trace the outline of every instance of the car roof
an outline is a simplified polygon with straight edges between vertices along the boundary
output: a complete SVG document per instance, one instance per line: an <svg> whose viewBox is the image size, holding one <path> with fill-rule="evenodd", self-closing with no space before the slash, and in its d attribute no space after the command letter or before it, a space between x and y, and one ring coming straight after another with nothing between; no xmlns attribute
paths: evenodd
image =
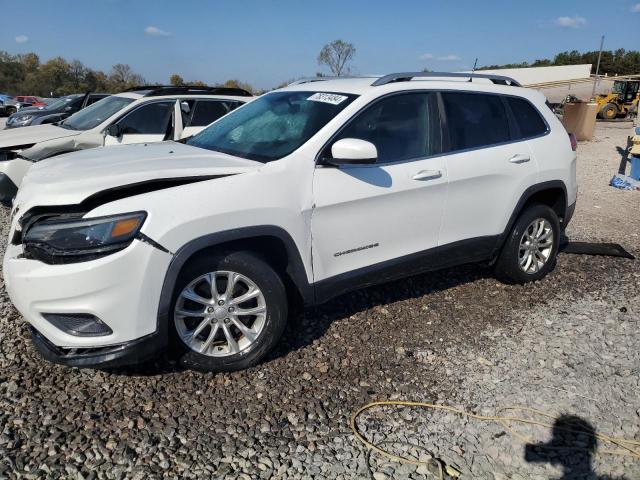
<svg viewBox="0 0 640 480"><path fill-rule="evenodd" d="M511 80L506 77L495 76L493 80L477 73L470 82L470 74L458 74L440 73L429 74L418 72L417 73L393 74L386 76L373 76L333 78L324 79L320 77L306 80L301 80L279 90L280 91L315 91L361 95L368 94L376 95L397 91L424 89L478 91L530 97L534 90L516 86L517 82L513 81L515 85L492 83L496 81ZM410 78L409 75L416 75ZM429 75L424 77L419 75Z"/></svg>
<svg viewBox="0 0 640 480"><path fill-rule="evenodd" d="M255 97L237 96L214 94L201 93L185 94L179 94L147 96L136 91L124 92L113 95L119 97L131 98L135 100L147 99L150 100L177 99L178 98L183 99L199 99L197 98L206 99L219 99L234 100L242 102L247 102Z"/></svg>
<svg viewBox="0 0 640 480"><path fill-rule="evenodd" d="M251 93L245 89L237 87L214 86L198 85L181 85L177 86L171 85L147 85L143 86L134 86L122 92L136 92L148 97L155 96L184 95L197 95L201 94L212 95L246 97L252 97Z"/></svg>

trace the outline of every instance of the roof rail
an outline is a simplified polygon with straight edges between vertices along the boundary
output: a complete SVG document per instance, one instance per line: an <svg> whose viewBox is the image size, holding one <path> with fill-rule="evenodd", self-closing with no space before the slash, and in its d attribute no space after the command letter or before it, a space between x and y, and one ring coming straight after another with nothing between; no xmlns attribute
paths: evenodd
<svg viewBox="0 0 640 480"><path fill-rule="evenodd" d="M247 97L253 95L245 89L233 87L192 86L152 85L146 86L135 86L124 90L125 92L138 91L143 91L145 96L158 96L165 95L188 94L202 94L217 95L240 96Z"/></svg>
<svg viewBox="0 0 640 480"><path fill-rule="evenodd" d="M383 76L374 81L371 85L376 86L385 85L389 83L404 81L409 81L416 77L425 78L468 78L470 82L474 78L479 78L491 80L494 84L498 84L514 86L521 86L517 81L510 77L492 74L470 73L435 72L434 72L403 72L399 73L394 73Z"/></svg>
<svg viewBox="0 0 640 480"><path fill-rule="evenodd" d="M366 78L373 78L371 77L347 76L324 76L320 77L312 77L302 78L294 81L286 86L292 86L302 84L315 82L329 80L343 79Z"/></svg>

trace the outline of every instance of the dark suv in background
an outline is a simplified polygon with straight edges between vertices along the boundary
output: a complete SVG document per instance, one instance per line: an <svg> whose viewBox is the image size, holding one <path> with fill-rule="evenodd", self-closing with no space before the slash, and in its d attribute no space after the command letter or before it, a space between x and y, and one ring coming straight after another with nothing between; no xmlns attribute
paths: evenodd
<svg viewBox="0 0 640 480"><path fill-rule="evenodd" d="M9 116L6 123L6 129L35 125L53 123L63 120L78 111L110 95L103 93L94 93L90 92L85 94L74 94L59 98L44 106L38 106L23 108Z"/></svg>
<svg viewBox="0 0 640 480"><path fill-rule="evenodd" d="M14 97L5 93L0 93L0 116L8 116L17 111L18 109L18 103Z"/></svg>

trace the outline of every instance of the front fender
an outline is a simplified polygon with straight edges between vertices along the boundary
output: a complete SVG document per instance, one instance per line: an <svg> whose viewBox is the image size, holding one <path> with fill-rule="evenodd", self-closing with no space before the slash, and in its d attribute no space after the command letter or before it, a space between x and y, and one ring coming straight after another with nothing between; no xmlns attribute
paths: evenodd
<svg viewBox="0 0 640 480"><path fill-rule="evenodd" d="M22 151L21 155L27 158L35 161L42 160L61 153L65 153L102 146L102 135L97 134L86 134L76 135L49 140L37 143L32 147Z"/></svg>
<svg viewBox="0 0 640 480"><path fill-rule="evenodd" d="M309 284L301 255L293 239L284 229L271 225L261 225L240 228L218 232L196 238L185 244L174 254L164 279L158 310L158 328L161 332L166 330L168 323L173 292L180 272L188 260L195 254L204 249L230 242L260 237L275 237L284 244L287 253L288 263L286 269L287 273L295 285L305 304L315 304L315 294L313 286Z"/></svg>

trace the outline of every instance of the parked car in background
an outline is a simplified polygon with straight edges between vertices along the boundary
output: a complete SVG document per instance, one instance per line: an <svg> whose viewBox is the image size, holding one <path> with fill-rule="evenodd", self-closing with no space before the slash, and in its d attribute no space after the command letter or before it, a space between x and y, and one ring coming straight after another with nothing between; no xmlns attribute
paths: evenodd
<svg viewBox="0 0 640 480"><path fill-rule="evenodd" d="M21 108L30 107L34 107L45 106L48 104L46 102L38 97L34 96L23 96L19 95L15 97L17 102L21 104Z"/></svg>
<svg viewBox="0 0 640 480"><path fill-rule="evenodd" d="M6 123L6 129L58 122L68 117L74 113L110 95L109 94L89 92L85 94L73 94L53 100L51 103L40 106L24 107L15 113L9 116Z"/></svg>
<svg viewBox="0 0 640 480"><path fill-rule="evenodd" d="M109 96L85 108L56 124L37 125L15 130L0 130L0 201L7 202L13 199L25 173L33 163L50 157L85 149L103 146L178 140L191 136L222 116L251 99L251 93L239 88L205 87L143 86L118 94Z"/></svg>
<svg viewBox="0 0 640 480"><path fill-rule="evenodd" d="M572 217L576 200L576 143L549 108L541 92L519 86L513 79L496 75L405 72L381 77L304 81L264 95L224 117L186 141L89 150L34 165L15 199L3 270L8 293L16 307L31 325L33 342L46 359L72 366L112 366L143 361L170 346L182 365L209 371L230 371L255 365L276 345L286 326L290 305L317 304L354 289L431 270L475 262L492 263L496 276L509 284L538 281L554 268L560 237Z"/></svg>
<svg viewBox="0 0 640 480"><path fill-rule="evenodd" d="M0 115L8 116L17 111L19 107L18 103L14 97L7 94L0 93Z"/></svg>

